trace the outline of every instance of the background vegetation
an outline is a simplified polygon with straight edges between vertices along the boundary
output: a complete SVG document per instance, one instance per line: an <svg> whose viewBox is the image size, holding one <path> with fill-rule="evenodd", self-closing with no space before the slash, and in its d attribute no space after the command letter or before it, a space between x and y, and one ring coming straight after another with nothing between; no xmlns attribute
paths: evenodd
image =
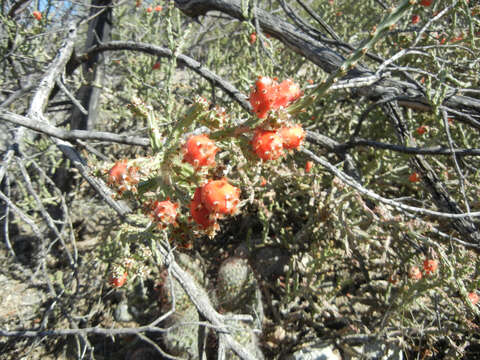
<svg viewBox="0 0 480 360"><path fill-rule="evenodd" d="M480 285L479 179L480 69L480 3L462 0L412 1L348 0L246 1L128 1L94 0L90 2L1 0L0 46L1 192L1 281L0 353L7 359L66 358L83 359L210 358L279 359L330 347L340 358L362 358L473 359L480 353L479 310L474 300ZM247 98L258 76L292 78L306 95L290 111L308 132L302 149L274 162L259 162L248 148L250 133L218 140L217 168L210 171L209 176L225 176L242 190L240 213L220 221L220 230L208 237L189 220L189 202L202 174L183 168L178 156L184 133L203 131L224 118L226 128L255 121ZM107 171L121 158L140 169L139 196L128 192L120 196L107 183ZM178 226L161 230L151 225L143 202L168 197L180 203ZM211 106L200 116L191 115L203 97ZM129 272L126 284L114 287L108 279ZM438 266L431 271L423 265L428 259ZM309 173L304 169L309 160L315 164ZM186 126L186 114L194 116Z"/></svg>

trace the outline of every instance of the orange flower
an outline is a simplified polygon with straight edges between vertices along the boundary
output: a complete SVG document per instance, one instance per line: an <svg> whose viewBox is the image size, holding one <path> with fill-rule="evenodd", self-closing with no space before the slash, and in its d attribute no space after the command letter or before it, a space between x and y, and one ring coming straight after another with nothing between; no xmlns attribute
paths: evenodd
<svg viewBox="0 0 480 360"><path fill-rule="evenodd" d="M255 32L254 32L250 34L250 43L252 44L256 42L257 38L257 36Z"/></svg>
<svg viewBox="0 0 480 360"><path fill-rule="evenodd" d="M423 267L425 272L425 274L433 274L438 268L438 261L434 259L425 259L423 263Z"/></svg>
<svg viewBox="0 0 480 360"><path fill-rule="evenodd" d="M468 294L468 297L472 304L475 305L479 302L480 298L478 294L474 291Z"/></svg>
<svg viewBox="0 0 480 360"><path fill-rule="evenodd" d="M261 177L260 187L261 185L262 187L266 185L267 184L267 180L263 177Z"/></svg>
<svg viewBox="0 0 480 360"><path fill-rule="evenodd" d="M416 172L412 173L409 177L409 181L413 183L416 182L418 182L420 179L420 175L417 173Z"/></svg>
<svg viewBox="0 0 480 360"><path fill-rule="evenodd" d="M253 150L257 155L260 158L265 161L270 160L275 160L284 155L283 146L283 141L281 136L275 131L265 130L258 128L255 131L254 136L251 142Z"/></svg>
<svg viewBox="0 0 480 360"><path fill-rule="evenodd" d="M42 19L42 13L39 11L34 11L32 14L35 19L39 21Z"/></svg>
<svg viewBox="0 0 480 360"><path fill-rule="evenodd" d="M308 173L310 172L314 164L312 161L307 161L305 167L305 172Z"/></svg>
<svg viewBox="0 0 480 360"><path fill-rule="evenodd" d="M428 131L428 127L424 125L419 126L416 130L416 132L420 135L422 135Z"/></svg>
<svg viewBox="0 0 480 360"><path fill-rule="evenodd" d="M158 5L155 7L155 11L157 12L161 12L163 10L162 6Z"/></svg>
<svg viewBox="0 0 480 360"><path fill-rule="evenodd" d="M109 281L112 286L116 288L122 287L125 283L128 275L127 272L122 273L124 274L114 274L111 276Z"/></svg>
<svg viewBox="0 0 480 360"><path fill-rule="evenodd" d="M153 11L152 7L148 7L146 10L147 13L151 13Z"/></svg>

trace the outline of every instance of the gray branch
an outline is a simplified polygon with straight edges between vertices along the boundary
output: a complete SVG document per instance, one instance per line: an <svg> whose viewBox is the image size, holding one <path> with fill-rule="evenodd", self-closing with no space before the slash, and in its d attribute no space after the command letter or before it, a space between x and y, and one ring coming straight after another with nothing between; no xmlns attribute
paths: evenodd
<svg viewBox="0 0 480 360"><path fill-rule="evenodd" d="M127 135L120 135L112 133L99 131L77 130L68 131L48 124L42 121L35 120L21 115L16 114L4 109L0 108L0 119L10 122L14 124L23 126L32 130L60 139L68 141L83 140L95 140L112 142L130 145L136 145L144 147L150 146L150 140L145 138Z"/></svg>
<svg viewBox="0 0 480 360"><path fill-rule="evenodd" d="M262 9L256 8L253 14L264 32L279 40L296 53L302 55L328 73L333 73L344 63L345 58L318 40L313 38L293 25L280 18L270 14ZM402 105L413 109L424 108L430 108L429 102L416 84L397 80L392 78L386 78L372 85L358 89L358 93L370 99L377 99L387 93L392 93L403 98ZM245 21L240 0L175 0L175 6L191 17L198 17L212 11L219 11L241 21ZM466 96L454 95L445 100L443 105L458 111L473 112L480 115L480 100ZM351 78L362 77L372 75L373 71L364 67L359 66L349 71L346 77Z"/></svg>
<svg viewBox="0 0 480 360"><path fill-rule="evenodd" d="M92 56L105 51L118 51L125 50L138 51L161 57L172 58L172 53L169 49L150 44L130 41L114 41L98 45L90 49L85 53L78 56L77 60L77 64L87 61ZM246 110L251 111L251 106L247 99L247 97L228 82L225 81L220 77L208 69L204 67L197 61L185 55L179 54L177 57L177 64L186 66L198 74L211 82L213 86L217 86L220 88L233 98Z"/></svg>

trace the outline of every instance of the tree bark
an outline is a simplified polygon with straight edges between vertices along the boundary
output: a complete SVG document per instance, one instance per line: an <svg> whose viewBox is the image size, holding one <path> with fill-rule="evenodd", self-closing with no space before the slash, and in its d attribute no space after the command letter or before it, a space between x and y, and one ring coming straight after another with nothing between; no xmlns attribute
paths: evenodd
<svg viewBox="0 0 480 360"><path fill-rule="evenodd" d="M104 64L105 54L96 53L83 64L83 75L88 84L83 86L79 89L78 96L81 104L89 112L86 114L82 113L78 107L74 107L70 121L71 129L88 130L93 130L96 126L98 116L99 102L101 90L98 86L102 84L104 77L104 70L102 66ZM94 17L91 21L89 25L85 47L86 49L103 42L109 41L110 37L112 21L112 0L91 0L92 6L90 16Z"/></svg>

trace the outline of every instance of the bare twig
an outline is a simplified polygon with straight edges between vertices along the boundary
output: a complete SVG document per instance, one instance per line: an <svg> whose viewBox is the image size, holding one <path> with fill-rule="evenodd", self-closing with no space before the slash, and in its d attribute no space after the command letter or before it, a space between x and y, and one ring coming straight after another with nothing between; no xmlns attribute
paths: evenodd
<svg viewBox="0 0 480 360"><path fill-rule="evenodd" d="M111 41L113 42L104 43L87 50L86 53L79 55L77 59L77 63L85 61L91 56L106 51L114 51L127 50L143 52L160 57L172 58L172 53L169 49L150 44L130 41ZM178 65L184 65L191 69L201 76L210 81L213 85L217 86L226 92L230 96L236 100L243 108L249 111L251 110L251 106L244 94L240 92L230 84L203 66L197 61L185 55L180 54L176 56Z"/></svg>
<svg viewBox="0 0 480 360"><path fill-rule="evenodd" d="M46 134L62 140L95 140L132 145L136 145L146 147L150 146L150 139L127 135L122 135L106 132L83 130L74 130L68 131L48 124L43 121L36 120L28 117L22 116L0 108L0 118L14 124L23 126L32 130Z"/></svg>
<svg viewBox="0 0 480 360"><path fill-rule="evenodd" d="M425 215L429 215L443 218L454 219L461 219L469 217L480 217L480 212L462 213L448 213L430 210L403 204L397 201L383 197L364 187L352 178L331 164L325 159L316 155L306 148L301 151L310 156L315 161L319 163L343 182L360 192L362 194L374 200L376 200L399 209Z"/></svg>

